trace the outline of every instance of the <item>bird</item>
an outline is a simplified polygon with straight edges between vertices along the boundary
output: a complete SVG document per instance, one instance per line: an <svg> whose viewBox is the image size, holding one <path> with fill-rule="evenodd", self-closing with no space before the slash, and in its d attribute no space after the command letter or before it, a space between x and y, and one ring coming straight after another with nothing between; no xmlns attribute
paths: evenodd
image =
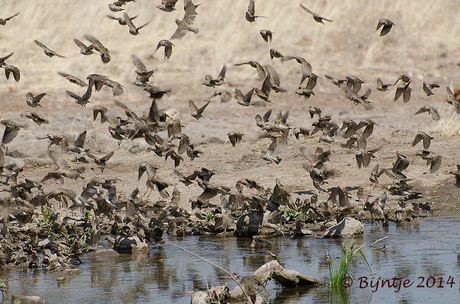
<svg viewBox="0 0 460 304"><path fill-rule="evenodd" d="M45 124L49 124L49 121L41 117L36 113L34 112L30 112L28 111L24 113L24 116L34 121L39 126L44 123Z"/></svg>
<svg viewBox="0 0 460 304"><path fill-rule="evenodd" d="M5 127L5 128L2 139L1 144L5 145L11 142L17 135L20 129L26 126L26 125L19 122L15 120L8 119L4 119L0 121L1 125L2 123Z"/></svg>
<svg viewBox="0 0 460 304"><path fill-rule="evenodd" d="M134 25L132 21L135 18L130 18L128 14L125 12L124 11L123 16L124 20L128 26L129 28L129 33L132 35L136 36L140 33L138 31L150 23L148 22L146 23L141 26L137 27Z"/></svg>
<svg viewBox="0 0 460 304"><path fill-rule="evenodd" d="M434 155L436 156L428 157L427 158L427 165L429 165L429 169L430 173L434 173L440 168L442 161L442 157L439 155Z"/></svg>
<svg viewBox="0 0 460 304"><path fill-rule="evenodd" d="M110 62L111 59L110 52L100 41L93 36L89 35L85 35L84 37L92 43L90 46L91 47L100 53L101 59L104 62L102 63L106 63Z"/></svg>
<svg viewBox="0 0 460 304"><path fill-rule="evenodd" d="M94 47L93 44L88 45L88 46L79 40L78 39L74 39L74 43L80 48L80 54L85 55L90 55L94 54L93 49L94 51Z"/></svg>
<svg viewBox="0 0 460 304"><path fill-rule="evenodd" d="M172 47L175 46L172 42L166 39L163 39L158 42L155 52L156 51L161 47L163 46L164 48L164 57L167 61L169 59L172 53Z"/></svg>
<svg viewBox="0 0 460 304"><path fill-rule="evenodd" d="M381 149L380 148L380 147L375 149L369 150L359 151L355 153L355 157L359 168L363 167L367 167L369 165L371 158L375 158L375 157L374 153Z"/></svg>
<svg viewBox="0 0 460 304"><path fill-rule="evenodd" d="M45 46L45 45L37 40L34 40L35 43L44 50L45 55L46 55L51 58L54 56L56 56L62 58L66 58L66 57L59 54Z"/></svg>
<svg viewBox="0 0 460 304"><path fill-rule="evenodd" d="M399 96L403 95L403 99L404 103L406 103L410 100L411 94L412 89L409 86L411 82L409 81L407 82L403 82L403 84L397 86L395 93L394 101L396 101L401 97Z"/></svg>
<svg viewBox="0 0 460 304"><path fill-rule="evenodd" d="M211 75L207 75L203 78L205 78L205 82L203 82L203 85L210 87L220 86L221 85L225 83L224 81L226 72L226 65L224 65L221 70L217 78L215 80Z"/></svg>
<svg viewBox="0 0 460 304"><path fill-rule="evenodd" d="M182 127L180 120L171 120L167 125L167 130L168 138L171 139L176 135L180 133L181 133Z"/></svg>
<svg viewBox="0 0 460 304"><path fill-rule="evenodd" d="M198 28L193 28L191 25L193 24L196 17L197 16L196 9L199 5L194 5L191 0L186 0L184 1L185 5L184 9L185 11L184 16L182 20L177 19L175 20L177 27L176 31L173 34L170 39L177 39L182 37L186 35L186 33L190 31L195 33L196 34L200 33Z"/></svg>
<svg viewBox="0 0 460 304"><path fill-rule="evenodd" d="M92 94L92 89L89 85L85 93L81 96L78 95L70 91L66 90L67 94L76 100L76 103L84 107L86 106L86 104L90 102L89 100Z"/></svg>
<svg viewBox="0 0 460 304"><path fill-rule="evenodd" d="M105 15L110 19L118 21L118 23L122 26L126 26L127 24L124 18L120 17L115 17L111 15ZM138 17L136 16L132 17L130 17L131 22L134 19Z"/></svg>
<svg viewBox="0 0 460 304"><path fill-rule="evenodd" d="M229 102L232 98L232 97L231 93L226 90L216 90L211 97L211 98L216 96L220 96L220 101L221 103L225 103Z"/></svg>
<svg viewBox="0 0 460 304"><path fill-rule="evenodd" d="M267 76L264 68L259 62L252 60L249 61L235 64L234 65L234 66L238 66L245 65L247 64L256 69L259 77L259 79L263 80Z"/></svg>
<svg viewBox="0 0 460 304"><path fill-rule="evenodd" d="M86 130L79 134L79 135L76 139L72 147L68 147L67 150L75 153L80 153L90 151L88 150L83 149L86 138L87 132Z"/></svg>
<svg viewBox="0 0 460 304"><path fill-rule="evenodd" d="M172 148L168 148L165 155L165 160L167 160L169 156L174 162L174 166L176 167L180 165L180 161L181 161L185 160L181 157L183 156L178 155Z"/></svg>
<svg viewBox="0 0 460 304"><path fill-rule="evenodd" d="M352 75L348 75L347 77L346 75L347 87L348 89L355 93L358 93L360 90L363 83L366 83L357 77Z"/></svg>
<svg viewBox="0 0 460 304"><path fill-rule="evenodd" d="M15 80L17 83L20 79L20 71L17 67L7 64L2 67L5 69L5 75L7 80L8 80L11 73L12 73Z"/></svg>
<svg viewBox="0 0 460 304"><path fill-rule="evenodd" d="M177 152L179 154L183 154L187 149L189 147L191 143L189 136L184 133L180 133L176 135L173 137L180 140Z"/></svg>
<svg viewBox="0 0 460 304"><path fill-rule="evenodd" d="M245 15L246 20L251 23L255 22L256 18L267 18L264 16L256 16L255 13L255 4L254 0L249 0L248 9Z"/></svg>
<svg viewBox="0 0 460 304"><path fill-rule="evenodd" d="M114 155L114 151L113 151L106 155L102 157L98 157L87 151L86 150L86 155L94 160L95 164L99 166L101 170L102 173L104 169L108 160Z"/></svg>
<svg viewBox="0 0 460 304"><path fill-rule="evenodd" d="M120 95L124 93L123 87L121 84L108 78L109 77L98 74L89 74L87 77L88 81L89 79L88 87L91 88L94 86L96 91L100 91L104 85L105 85L111 88L114 96Z"/></svg>
<svg viewBox="0 0 460 304"><path fill-rule="evenodd" d="M444 102L448 102L447 103L453 106L455 113L460 114L460 105L458 101L456 100L455 96L452 91L449 87L446 87L447 95L448 95Z"/></svg>
<svg viewBox="0 0 460 304"><path fill-rule="evenodd" d="M202 154L204 153L200 150L195 149L195 148L194 144L191 144L187 147L186 152L187 156L189 157L192 162L195 158L199 157L200 154Z"/></svg>
<svg viewBox="0 0 460 304"><path fill-rule="evenodd" d="M382 80L379 77L376 81L377 85L376 89L379 91L384 92L389 90L388 87L393 85L391 84L384 84Z"/></svg>
<svg viewBox="0 0 460 304"><path fill-rule="evenodd" d="M237 142L238 143L242 141L243 133L234 131L229 131L227 135L232 145L233 146L235 146Z"/></svg>
<svg viewBox="0 0 460 304"><path fill-rule="evenodd" d="M267 75L264 80L260 89L259 88L255 88L254 92L258 97L267 102L271 103L271 100L269 100L269 96L271 91L271 85L272 87L271 79L270 75Z"/></svg>
<svg viewBox="0 0 460 304"><path fill-rule="evenodd" d="M395 25L391 20L384 18L380 18L377 25L376 31L379 30L380 27L382 27L382 29L379 36L384 36L389 33L393 25L394 27Z"/></svg>
<svg viewBox="0 0 460 304"><path fill-rule="evenodd" d="M419 131L416 135L412 144L412 146L414 146L418 143L423 140L423 146L424 150L428 150L432 139L434 138L430 136L426 133L422 131Z"/></svg>
<svg viewBox="0 0 460 304"><path fill-rule="evenodd" d="M109 9L113 12L117 12L122 11L125 9L120 7L119 6L113 3L109 3L111 4L108 4Z"/></svg>
<svg viewBox="0 0 460 304"><path fill-rule="evenodd" d="M5 18L0 18L0 25L1 25L5 26L7 21L8 21L20 14L20 12L17 13L9 17Z"/></svg>
<svg viewBox="0 0 460 304"><path fill-rule="evenodd" d="M267 150L269 151L271 156L276 156L280 154L286 150L288 145L288 139L287 141L289 130L290 129L286 129L283 133L279 134L276 134L272 141Z"/></svg>
<svg viewBox="0 0 460 304"><path fill-rule="evenodd" d="M456 164L456 169L457 169L456 173L455 171L450 171L449 173L454 175L455 177L455 185L458 189L460 186L460 165L458 164Z"/></svg>
<svg viewBox="0 0 460 304"><path fill-rule="evenodd" d="M202 114L203 112L209 104L211 102L209 101L206 103L200 108L197 107L195 103L191 100L189 100L189 106L192 111L192 112L191 116L198 120L203 117Z"/></svg>
<svg viewBox="0 0 460 304"><path fill-rule="evenodd" d="M272 31L267 29L262 29L264 30L260 30L260 34L263 39L267 42L272 41L272 35L275 33L273 32Z"/></svg>
<svg viewBox="0 0 460 304"><path fill-rule="evenodd" d="M65 78L72 83L76 84L82 87L85 87L89 85L84 81L81 79L77 77L64 72L58 72L58 74Z"/></svg>
<svg viewBox="0 0 460 304"><path fill-rule="evenodd" d="M255 88L252 88L249 92L244 95L239 89L235 88L235 98L238 100L237 103L242 106L249 106L251 105L251 101Z"/></svg>
<svg viewBox="0 0 460 304"><path fill-rule="evenodd" d="M175 6L178 0L162 0L161 3L161 5L157 6L156 7L161 10L165 12L171 12L175 10L176 10Z"/></svg>
<svg viewBox="0 0 460 304"><path fill-rule="evenodd" d="M307 8L301 4L300 3L301 8L308 13L313 15L313 18L316 22L324 24L323 20L330 22L334 22L332 20L322 17L315 13L314 13Z"/></svg>
<svg viewBox="0 0 460 304"><path fill-rule="evenodd" d="M438 121L440 120L440 116L438 111L433 107L428 105L425 105L417 111L414 115L420 114L421 113L428 112L433 120Z"/></svg>
<svg viewBox="0 0 460 304"><path fill-rule="evenodd" d="M422 85L423 90L426 94L428 96L434 95L434 93L432 91L433 88L437 88L441 87L439 85L435 83L429 84L425 82L423 82L423 87Z"/></svg>
<svg viewBox="0 0 460 304"><path fill-rule="evenodd" d="M402 176L404 175L400 172L406 169L409 165L410 164L409 161L406 156L403 155L397 151L396 150L397 159L394 163L393 165L392 172L393 173L397 176Z"/></svg>
<svg viewBox="0 0 460 304"><path fill-rule="evenodd" d="M152 76L154 72L154 70L147 70L146 66L144 64L136 55L132 54L131 57L133 63L137 69L135 72L136 74L136 82L133 84L142 86L144 85L149 81Z"/></svg>
<svg viewBox="0 0 460 304"><path fill-rule="evenodd" d="M280 88L281 83L281 79L279 75L276 71L272 66L267 64L267 65L264 66L264 68L266 72L269 77L270 89L277 93L278 93L282 92L287 93L287 90L281 87Z"/></svg>
<svg viewBox="0 0 460 304"><path fill-rule="evenodd" d="M273 48L271 48L269 52L270 54L271 59L273 60L273 58L281 58L281 59L285 57L281 54L282 53Z"/></svg>
<svg viewBox="0 0 460 304"><path fill-rule="evenodd" d="M0 58L0 67L2 67L6 65L6 62L5 61L11 57L14 53L14 52L11 53L5 56L1 57Z"/></svg>
<svg viewBox="0 0 460 304"><path fill-rule="evenodd" d="M40 102L41 100L47 93L42 93L35 96L30 92L26 94L26 102L29 106L34 107L41 106Z"/></svg>

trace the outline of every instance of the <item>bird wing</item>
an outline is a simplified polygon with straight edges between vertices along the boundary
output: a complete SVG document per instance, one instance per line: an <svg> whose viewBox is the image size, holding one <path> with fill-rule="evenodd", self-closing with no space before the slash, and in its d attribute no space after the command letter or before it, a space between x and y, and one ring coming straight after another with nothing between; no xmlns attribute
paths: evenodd
<svg viewBox="0 0 460 304"><path fill-rule="evenodd" d="M315 14L303 5L301 4L300 4L301 8L308 13L313 14L311 15Z"/></svg>
<svg viewBox="0 0 460 304"><path fill-rule="evenodd" d="M218 76L218 80L224 80L226 72L226 65L224 65L221 70Z"/></svg>
<svg viewBox="0 0 460 304"><path fill-rule="evenodd" d="M83 148L86 137L87 132L86 130L82 132L75 141L74 146L78 147Z"/></svg>
<svg viewBox="0 0 460 304"><path fill-rule="evenodd" d="M255 14L255 4L254 0L250 0L248 6L248 11L250 15L254 16Z"/></svg>
<svg viewBox="0 0 460 304"><path fill-rule="evenodd" d="M36 40L33 41L40 47L46 50L50 51L50 49L40 42Z"/></svg>
<svg viewBox="0 0 460 304"><path fill-rule="evenodd" d="M192 111L196 113L198 112L198 109L195 103L191 100L189 100L189 106Z"/></svg>
<svg viewBox="0 0 460 304"><path fill-rule="evenodd" d="M147 72L146 66L142 63L142 62L137 56L133 54L131 56L133 63L139 71L140 72L144 73ZM158 47L157 48L158 50Z"/></svg>
<svg viewBox="0 0 460 304"><path fill-rule="evenodd" d="M206 108L210 102L209 100L208 102L199 109L198 110L199 115L200 114L203 113L203 112Z"/></svg>

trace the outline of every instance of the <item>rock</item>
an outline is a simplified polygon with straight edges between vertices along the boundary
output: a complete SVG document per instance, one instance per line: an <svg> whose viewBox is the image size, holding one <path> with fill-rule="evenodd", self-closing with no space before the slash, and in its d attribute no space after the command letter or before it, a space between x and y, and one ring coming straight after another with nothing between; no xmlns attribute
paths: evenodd
<svg viewBox="0 0 460 304"><path fill-rule="evenodd" d="M256 303L267 303L261 300L268 298L269 294L268 290L265 288L264 281L261 280L261 278L255 275L247 275L241 279L240 283L243 287L247 295L255 294L257 299ZM241 286L236 286L233 290L228 293L232 299L238 299L245 298L245 296L240 287Z"/></svg>
<svg viewBox="0 0 460 304"><path fill-rule="evenodd" d="M112 249L103 249L105 250L100 250L91 252L87 254L87 257L90 258L103 258L118 257L119 255L119 253Z"/></svg>
<svg viewBox="0 0 460 304"><path fill-rule="evenodd" d="M11 302L13 304L32 304L45 303L45 300L38 296L32 296L16 295L12 295Z"/></svg>
<svg viewBox="0 0 460 304"><path fill-rule="evenodd" d="M229 298L229 290L227 286L216 286L218 287L213 287L208 290L210 291L199 291L192 294L191 304L196 304L219 303L226 303Z"/></svg>
<svg viewBox="0 0 460 304"><path fill-rule="evenodd" d="M235 234L238 236L242 236L251 237L255 235L259 234L259 230L262 226L264 215L263 213L256 211L254 211L247 214L245 214L239 217L236 225L236 229Z"/></svg>
<svg viewBox="0 0 460 304"><path fill-rule="evenodd" d="M259 249L263 248L266 249L270 249L272 248L272 244L266 240L260 238L254 237L252 242L250 246L251 248L255 248Z"/></svg>
<svg viewBox="0 0 460 304"><path fill-rule="evenodd" d="M113 249L119 253L133 253L133 251L138 250L148 250L148 244L142 240L136 235L132 236L119 236L115 242L114 247Z"/></svg>
<svg viewBox="0 0 460 304"><path fill-rule="evenodd" d="M323 238L340 237L349 237L355 235L359 235L363 234L364 230L364 224L359 221L353 218L346 217L342 221L326 230L323 235Z"/></svg>

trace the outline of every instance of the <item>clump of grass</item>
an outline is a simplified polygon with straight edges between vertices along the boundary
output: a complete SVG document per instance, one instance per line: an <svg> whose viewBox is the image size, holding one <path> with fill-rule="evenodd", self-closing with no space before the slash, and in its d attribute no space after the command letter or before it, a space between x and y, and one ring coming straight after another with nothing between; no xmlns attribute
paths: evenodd
<svg viewBox="0 0 460 304"><path fill-rule="evenodd" d="M2 300L5 300L7 289L7 287L4 280L0 278L0 289L2 296Z"/></svg>
<svg viewBox="0 0 460 304"><path fill-rule="evenodd" d="M329 273L329 287L341 287L343 281L346 276L349 276L350 263L353 256L361 256L369 267L370 270L370 266L361 249L365 245L362 245L355 249L354 240L352 240L346 245L347 240L345 240L342 245L342 251L340 259L337 261L335 261L330 257L327 258Z"/></svg>

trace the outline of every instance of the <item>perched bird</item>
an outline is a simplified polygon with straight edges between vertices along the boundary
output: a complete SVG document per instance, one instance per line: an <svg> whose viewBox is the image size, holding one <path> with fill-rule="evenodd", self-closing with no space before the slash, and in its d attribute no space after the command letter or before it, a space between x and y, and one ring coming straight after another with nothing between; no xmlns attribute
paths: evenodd
<svg viewBox="0 0 460 304"><path fill-rule="evenodd" d="M254 0L249 0L248 10L247 11L245 15L247 21L251 23L255 22L255 19L258 18L267 18L264 16L256 16L255 13L255 4Z"/></svg>
<svg viewBox="0 0 460 304"><path fill-rule="evenodd" d="M41 106L40 102L41 100L47 93L42 93L35 96L30 92L26 94L26 102L29 106L34 107Z"/></svg>
<svg viewBox="0 0 460 304"><path fill-rule="evenodd" d="M128 26L129 28L129 32L130 34L135 36L139 34L139 30L149 24L149 22L146 23L141 26L137 27L134 25L132 21L135 18L130 18L128 14L125 12L124 11L123 16L124 20Z"/></svg>
<svg viewBox="0 0 460 304"><path fill-rule="evenodd" d="M226 65L224 65L221 70L216 80L210 75L206 75L205 78L205 82L203 82L203 85L210 87L220 86L221 85L225 83L224 80L226 72Z"/></svg>
<svg viewBox="0 0 460 304"><path fill-rule="evenodd" d="M155 51L156 51L161 47L163 46L164 48L164 57L167 61L169 59L172 53L172 47L175 46L172 42L166 39L163 39L158 42L160 43L158 43Z"/></svg>
<svg viewBox="0 0 460 304"><path fill-rule="evenodd" d="M439 85L435 83L429 84L425 82L423 82L423 87L422 85L423 90L426 94L427 96L434 95L432 91L433 88L437 88L441 87Z"/></svg>
<svg viewBox="0 0 460 304"><path fill-rule="evenodd" d="M143 63L136 55L132 54L131 56L133 64L134 64L137 69L135 72L136 74L136 81L134 84L142 86L146 84L150 79L152 76L154 72L154 70L147 70L146 66Z"/></svg>
<svg viewBox="0 0 460 304"><path fill-rule="evenodd" d="M301 8L308 13L313 15L313 18L316 22L324 24L323 20L330 22L332 22L332 20L328 19L325 18L318 15L319 14L314 13L307 8L301 4L300 3Z"/></svg>
<svg viewBox="0 0 460 304"><path fill-rule="evenodd" d="M100 53L101 59L104 62L102 63L106 63L110 62L111 58L109 50L97 39L94 37L90 35L85 35L84 37L92 43L90 46L91 47Z"/></svg>
<svg viewBox="0 0 460 304"><path fill-rule="evenodd" d="M207 103L206 103L200 108L197 107L195 103L191 100L189 100L189 106L193 113L190 115L193 117L197 120L198 120L203 117L202 114L203 112L206 108L210 102L209 100Z"/></svg>
<svg viewBox="0 0 460 304"><path fill-rule="evenodd" d="M440 120L440 116L438 112L435 108L431 107L432 106L425 105L417 111L414 115L420 114L421 113L428 112L433 120L438 121Z"/></svg>
<svg viewBox="0 0 460 304"><path fill-rule="evenodd" d="M49 121L41 117L36 113L27 111L27 112L24 113L24 116L32 120L37 124L40 126L40 125L44 123L45 124L49 124Z"/></svg>
<svg viewBox="0 0 460 304"><path fill-rule="evenodd" d="M78 39L74 39L75 44L80 48L80 54L85 55L90 55L94 54L93 50L94 48L93 44L88 45L88 46L79 40Z"/></svg>
<svg viewBox="0 0 460 304"><path fill-rule="evenodd" d="M393 22L388 19L384 18L380 18L382 19L379 19L378 24L376 30L376 31L380 29L379 28L383 26L382 30L381 31L379 36L383 36L387 34L388 34L392 27L392 26L396 25Z"/></svg>
<svg viewBox="0 0 460 304"><path fill-rule="evenodd" d="M40 42L36 40L34 40L35 43L44 50L45 55L46 55L51 58L51 57L56 56L62 58L66 58L66 57L61 55L50 49Z"/></svg>
<svg viewBox="0 0 460 304"><path fill-rule="evenodd" d="M1 25L5 26L7 21L8 21L17 16L18 14L19 16L19 12L9 17L5 18L0 18L0 25Z"/></svg>
<svg viewBox="0 0 460 304"><path fill-rule="evenodd" d="M7 80L8 80L11 73L13 73L13 76L16 82L18 82L20 79L20 71L17 67L7 64L2 67L5 69L5 75Z"/></svg>
<svg viewBox="0 0 460 304"><path fill-rule="evenodd" d="M227 135L233 147L234 146L238 143L242 141L242 138L244 134L240 132L230 131Z"/></svg>
<svg viewBox="0 0 460 304"><path fill-rule="evenodd" d="M263 39L267 42L272 41L272 35L275 33L273 32L272 31L267 29L262 29L264 30L260 30L260 34Z"/></svg>
<svg viewBox="0 0 460 304"><path fill-rule="evenodd" d="M449 173L454 175L455 177L455 185L458 189L460 186L460 166L458 163L456 166L457 170L456 172L452 171L449 172Z"/></svg>
<svg viewBox="0 0 460 304"><path fill-rule="evenodd" d="M87 151L86 154L86 155L94 160L95 164L99 166L101 170L102 173L104 169L108 160L114 155L114 151L113 151L106 155L102 157L97 157L91 153Z"/></svg>
<svg viewBox="0 0 460 304"><path fill-rule="evenodd" d="M118 23L122 26L126 26L127 24L124 18L120 17L116 17L109 15L105 15L110 19L118 21ZM136 16L132 17L130 17L131 22L134 19L138 17Z"/></svg>
<svg viewBox="0 0 460 304"><path fill-rule="evenodd" d="M252 60L249 61L235 64L234 65L234 66L238 66L245 65L247 64L256 69L260 80L265 79L266 75L266 72L264 68L259 62Z"/></svg>
<svg viewBox="0 0 460 304"><path fill-rule="evenodd" d="M175 10L176 10L175 6L178 0L162 0L161 3L161 5L157 6L156 7L161 10L165 12L171 12Z"/></svg>
<svg viewBox="0 0 460 304"><path fill-rule="evenodd" d="M210 99L216 96L220 96L220 101L221 103L225 103L229 102L232 98L232 94L226 90L216 90L210 98Z"/></svg>
<svg viewBox="0 0 460 304"><path fill-rule="evenodd" d="M197 15L196 10L197 6L199 5L194 5L191 0L185 0L184 3L185 3L185 7L184 8L185 12L184 16L182 20L176 19L175 21L177 25L177 28L173 35L172 35L170 39L177 39L182 37L186 35L186 33L190 31L196 33L194 34L198 34L199 30L198 28L194 28L191 26L193 23Z"/></svg>
<svg viewBox="0 0 460 304"><path fill-rule="evenodd" d="M416 135L412 144L412 146L414 146L418 143L423 140L423 144L424 150L428 150L430 145L431 139L434 139L426 133L422 131L419 131Z"/></svg>
<svg viewBox="0 0 460 304"><path fill-rule="evenodd" d="M382 80L379 77L376 82L377 84L376 90L377 89L379 91L384 92L389 90L388 87L393 85L391 84L384 84Z"/></svg>
<svg viewBox="0 0 460 304"><path fill-rule="evenodd" d="M62 72L58 72L58 74L65 78L72 83L76 84L82 87L86 87L88 84L86 82L79 78L75 76Z"/></svg>
<svg viewBox="0 0 460 304"><path fill-rule="evenodd" d="M245 106L249 106L251 105L251 101L255 88L252 88L245 96L239 89L235 88L235 97L238 101L236 102L240 105Z"/></svg>

